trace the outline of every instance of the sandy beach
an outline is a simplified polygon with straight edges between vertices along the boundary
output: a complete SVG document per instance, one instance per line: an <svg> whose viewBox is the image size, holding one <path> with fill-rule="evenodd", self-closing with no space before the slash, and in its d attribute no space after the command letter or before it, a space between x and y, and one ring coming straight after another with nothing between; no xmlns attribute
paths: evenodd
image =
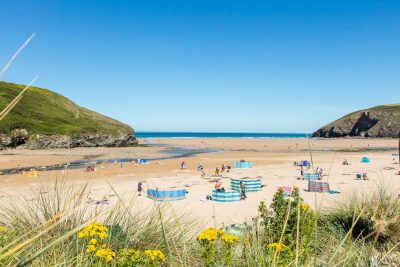
<svg viewBox="0 0 400 267"><path fill-rule="evenodd" d="M118 148L89 148L42 150L9 150L0 152L0 169L33 166L42 166L65 163L77 160L119 159L136 157L145 158L165 157L170 147L179 147L187 149L213 149L213 153L202 153L183 158L174 158L150 161L146 166L128 162L117 162L97 164L95 172L86 172L82 169L40 171L38 177L28 177L21 174L1 175L2 185L0 189L0 201L12 201L20 197L33 198L38 189L52 186L56 179L63 179L69 184L76 186L88 183L91 187L90 194L86 197L99 200L108 195L112 204L118 201L109 183L124 201L135 197L138 204L148 208L156 204L144 195L137 196L136 188L139 180L144 181L144 188L175 189L186 189L189 193L185 200L167 203L175 212L190 212L206 225L222 225L249 220L257 214L257 208L260 201L270 202L277 187L284 186L299 187L303 199L315 208L327 208L342 200L342 196L354 191L365 195L379 184L383 183L396 191L400 185L400 176L395 174L399 171L397 152L398 139L310 139L259 139L229 138L181 139L180 139L153 139L139 140L143 143L155 144L157 146ZM253 169L233 169L228 173L222 173L221 181L224 187L229 188L229 178L260 178L265 186L261 192L248 193L248 200L230 203L222 203L211 201L204 201L205 196L210 195L214 185L214 178L210 174L223 164L232 166L240 159L253 162ZM314 166L323 169L323 181L329 182L331 189L338 190L341 194L313 193L304 191L307 187L307 181L299 180L300 168L293 165L293 161L310 160L309 147L311 148ZM202 162L208 175L202 178L196 167L199 162ZM368 174L369 181L356 180L356 176L359 172ZM364 156L370 157L371 163L361 163L360 159ZM180 169L180 161L185 161L188 167L185 171ZM351 165L341 165L344 159L348 160Z"/></svg>

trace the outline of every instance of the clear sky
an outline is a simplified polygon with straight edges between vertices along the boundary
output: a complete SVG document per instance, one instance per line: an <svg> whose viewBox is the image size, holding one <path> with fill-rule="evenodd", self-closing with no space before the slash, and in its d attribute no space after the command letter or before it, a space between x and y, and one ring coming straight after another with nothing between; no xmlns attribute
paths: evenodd
<svg viewBox="0 0 400 267"><path fill-rule="evenodd" d="M400 102L400 1L337 0L333 1L284 1L185 0L101 1L30 1L0 0L0 65L4 65L16 49L33 33L37 34L34 40L20 55L2 79L17 83L27 83L38 74L37 86L48 88L62 94L83 106L128 123L138 131L220 131L243 132L309 132L351 111L381 104Z"/></svg>

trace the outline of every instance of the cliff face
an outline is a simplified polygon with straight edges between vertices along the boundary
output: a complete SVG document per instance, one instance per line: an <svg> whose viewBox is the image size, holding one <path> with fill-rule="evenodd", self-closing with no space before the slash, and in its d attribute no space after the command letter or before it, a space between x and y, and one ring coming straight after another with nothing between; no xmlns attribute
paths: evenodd
<svg viewBox="0 0 400 267"><path fill-rule="evenodd" d="M372 108L355 112L345 116L331 123L330 123L313 133L313 137L324 137L328 138L337 137L344 137L348 136L353 137L362 137L385 138L395 138L400 136L400 104L396 104L394 105L389 105L379 106Z"/></svg>
<svg viewBox="0 0 400 267"><path fill-rule="evenodd" d="M0 123L0 149L9 148L30 148L28 149L51 148L89 147L104 146L112 147L117 146L129 146L137 143L133 129L129 126L118 121L77 105L70 100L60 95L49 90L34 87L28 89L20 101ZM24 86L10 83L0 82L0 110L7 106L18 93L22 90Z"/></svg>

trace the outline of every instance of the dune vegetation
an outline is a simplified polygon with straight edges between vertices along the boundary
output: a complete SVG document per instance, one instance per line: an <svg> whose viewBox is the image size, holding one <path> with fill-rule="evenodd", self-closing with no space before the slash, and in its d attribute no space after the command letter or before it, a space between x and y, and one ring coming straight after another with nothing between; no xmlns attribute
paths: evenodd
<svg viewBox="0 0 400 267"><path fill-rule="evenodd" d="M136 203L134 199L109 205L95 205L87 203L87 194L90 189L88 185L78 188L59 182L50 188L41 188L34 199L0 203L0 266L218 266L400 266L400 199L383 186L379 186L368 198L358 195L347 195L334 208L319 210L303 202L297 188L290 197L285 197L281 190L276 193L271 204L259 203L259 215L250 222L246 222L246 229L238 236L218 227L205 229L189 214L176 214L168 204L155 203L152 210L143 210Z"/></svg>

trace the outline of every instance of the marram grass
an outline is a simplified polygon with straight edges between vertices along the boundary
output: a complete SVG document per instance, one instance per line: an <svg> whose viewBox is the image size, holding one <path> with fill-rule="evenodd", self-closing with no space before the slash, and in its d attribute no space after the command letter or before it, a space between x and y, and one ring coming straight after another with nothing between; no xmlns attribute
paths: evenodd
<svg viewBox="0 0 400 267"><path fill-rule="evenodd" d="M152 210L142 210L134 199L127 201L118 201L109 206L98 206L86 203L87 196L90 188L87 184L79 188L66 185L64 182L56 182L53 187L40 189L33 199L5 200L0 204L0 266L258 266L399 266L400 262L400 202L396 195L391 193L382 186L378 186L375 192L368 197L362 197L356 194L346 196L343 202L330 209L316 212L300 199L298 190L294 190L292 198L285 198L280 190L276 193L270 206L260 202L259 213L248 226L249 230L238 236L218 228L205 228L189 214L178 214L171 210L171 206L155 204Z"/></svg>

